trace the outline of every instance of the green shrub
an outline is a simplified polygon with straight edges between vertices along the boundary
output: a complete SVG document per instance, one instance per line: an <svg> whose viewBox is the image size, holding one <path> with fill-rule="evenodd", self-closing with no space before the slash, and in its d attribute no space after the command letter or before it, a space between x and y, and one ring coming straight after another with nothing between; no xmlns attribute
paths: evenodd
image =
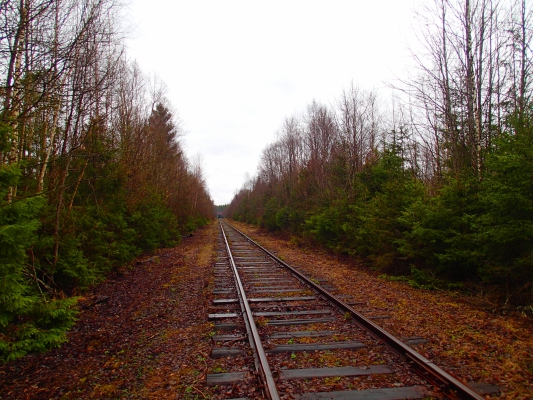
<svg viewBox="0 0 533 400"><path fill-rule="evenodd" d="M141 202L136 207L130 218L131 227L135 230L136 234L135 245L143 250L153 250L161 246L171 246L179 241L179 234L177 221L175 217L166 206L160 197L156 195L152 195ZM186 225L183 229L192 231L195 227Z"/></svg>
<svg viewBox="0 0 533 400"><path fill-rule="evenodd" d="M529 114L511 116L510 121L510 131L495 138L494 150L487 157L487 172L482 183L479 199L482 209L480 217L476 222L476 238L480 246L479 274L485 282L505 288L505 302L513 295L519 302L533 303L533 297L533 225L533 122Z"/></svg>
<svg viewBox="0 0 533 400"><path fill-rule="evenodd" d="M66 331L74 324L76 312L73 307L76 302L75 298L65 300L51 297L47 289L45 279L38 268L28 256L33 246L38 240L37 233L40 224L38 216L45 203L40 196L11 202L0 201L0 360L9 361L33 351L40 351L57 346L66 340ZM2 165L0 169L0 198L5 198L11 185L15 185L21 175L19 167Z"/></svg>
<svg viewBox="0 0 533 400"><path fill-rule="evenodd" d="M478 198L479 191L478 182L474 179L459 180L450 178L447 183L440 191L437 197L429 198L421 198L403 211L399 220L408 227L398 241L400 252L407 258L421 268L430 269L436 276L454 281L477 279L477 269L479 259L475 234L474 220L480 212Z"/></svg>

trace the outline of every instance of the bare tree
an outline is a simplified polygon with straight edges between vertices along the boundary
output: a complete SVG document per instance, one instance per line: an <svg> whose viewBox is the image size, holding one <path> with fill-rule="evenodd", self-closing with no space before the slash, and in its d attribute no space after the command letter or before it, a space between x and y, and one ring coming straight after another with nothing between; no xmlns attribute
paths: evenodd
<svg viewBox="0 0 533 400"><path fill-rule="evenodd" d="M328 178L328 166L331 162L334 148L339 138L337 126L334 114L324 106L313 101L308 107L307 111L305 128L303 132L303 141L305 156L305 162L307 169L309 182L305 185L314 193L319 192L323 192L330 181Z"/></svg>
<svg viewBox="0 0 533 400"><path fill-rule="evenodd" d="M381 127L381 115L378 107L377 96L375 92L366 92L352 84L348 89L343 91L341 98L338 102L337 121L340 138L340 145L339 150L343 152L345 156L348 181L354 190L355 178L356 174L362 171L366 162L374 157L376 149L376 143Z"/></svg>
<svg viewBox="0 0 533 400"><path fill-rule="evenodd" d="M523 87L521 75L522 67L527 65L527 29L520 28L528 23L525 12L510 13L514 10L525 10L525 2L513 8L509 1L485 0L435 0L419 13L421 31L420 40L425 52L412 54L418 67L418 74L402 88L418 109L413 112L413 124L428 149L433 148L437 175L441 174L444 166L453 173L459 174L468 171L482 179L484 153L490 145L492 133L502 129L502 115L509 113L508 106L510 100L515 98L518 105L520 96L518 87ZM508 29L511 23L515 30ZM512 30L514 36L508 35Z"/></svg>

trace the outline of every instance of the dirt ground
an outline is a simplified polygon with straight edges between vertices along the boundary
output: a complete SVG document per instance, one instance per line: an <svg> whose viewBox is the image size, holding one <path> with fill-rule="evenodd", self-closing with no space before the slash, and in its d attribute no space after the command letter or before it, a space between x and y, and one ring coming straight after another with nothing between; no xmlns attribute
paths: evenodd
<svg viewBox="0 0 533 400"><path fill-rule="evenodd" d="M0 367L0 399L104 399L127 398L165 399L186 398L178 393L194 392L194 385L206 373L198 359L208 356L211 342L207 334L211 329L207 321L209 298L212 290L209 286L216 241L217 224L212 223L174 248L157 251L156 257L144 257L95 288L80 301L81 311L78 323L69 334L69 341L61 348L42 354L30 355L14 362Z"/></svg>
<svg viewBox="0 0 533 400"><path fill-rule="evenodd" d="M155 257L143 257L96 287L80 301L81 312L78 323L69 334L69 341L61 348L41 354L31 355L0 367L0 399L107 399L130 398L157 399L199 399L210 398L204 383L208 368L207 358L211 348L212 327L207 318L213 283L212 269L216 247L217 224L212 223L174 248L158 251ZM492 314L460 295L444 292L415 289L405 284L383 280L352 262L261 232L258 228L236 225L289 263L306 269L313 277L326 279L343 293L365 302L372 308L389 313L391 317L379 323L387 330L401 337L418 336L428 339L429 343L417 346L416 350L439 366L465 381L486 382L502 387L501 399L525 399L533 397L533 325L530 320Z"/></svg>

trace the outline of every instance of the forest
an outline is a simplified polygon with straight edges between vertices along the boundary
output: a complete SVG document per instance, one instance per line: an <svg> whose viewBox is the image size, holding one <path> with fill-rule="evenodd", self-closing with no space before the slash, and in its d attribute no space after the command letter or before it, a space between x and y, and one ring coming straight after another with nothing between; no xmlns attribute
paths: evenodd
<svg viewBox="0 0 533 400"><path fill-rule="evenodd" d="M533 306L533 153L532 52L533 18L531 5L524 0L495 1L489 0L430 0L418 12L416 32L421 44L412 53L413 66L408 79L390 83L392 99L387 102L373 90L366 90L353 83L343 90L333 104L325 105L313 100L304 111L285 118L276 134L276 139L264 149L256 173L236 194L226 212L229 217L288 235L296 245L303 242L323 246L336 253L364 261L371 269L389 279L406 281L415 286L430 289L469 290L487 299L497 308L517 308L531 311Z"/></svg>
<svg viewBox="0 0 533 400"><path fill-rule="evenodd" d="M135 63L129 60L125 48L125 32L121 30L121 2L113 0L0 0L0 7L0 222L0 360L9 361L29 353L58 346L66 340L66 331L75 324L77 298L89 287L103 280L106 274L143 253L180 242L181 238L213 217L215 208L206 187L200 161L189 161L183 151L183 129L177 113L165 96L165 84L145 75Z"/></svg>

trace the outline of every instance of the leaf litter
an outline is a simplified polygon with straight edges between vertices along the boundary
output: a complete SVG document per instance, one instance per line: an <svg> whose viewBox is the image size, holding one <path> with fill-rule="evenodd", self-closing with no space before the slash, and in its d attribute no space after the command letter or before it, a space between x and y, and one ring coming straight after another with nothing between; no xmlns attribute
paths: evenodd
<svg viewBox="0 0 533 400"><path fill-rule="evenodd" d="M207 357L210 350L209 332L211 328L207 320L209 296L211 291L211 274L216 242L216 223L196 231L194 236L186 238L176 247L157 251L156 257L134 261L131 266L113 274L104 282L97 286L80 301L79 321L69 334L69 342L60 348L41 354L33 354L0 367L0 398L5 399L95 399L136 398L171 399L182 398L179 393L195 393L195 386L205 373L205 367L199 359Z"/></svg>
<svg viewBox="0 0 533 400"><path fill-rule="evenodd" d="M376 320L378 324L399 338L417 337L427 339L428 343L415 345L414 349L449 373L466 383L485 382L500 387L501 393L486 397L512 399L528 399L533 397L533 320L520 316L504 316L492 313L482 307L477 300L458 293L414 288L404 283L384 280L356 262L315 248L308 248L301 243L274 236L258 228L235 222L231 222L239 229L279 256L285 261L313 279L333 285L339 294L350 295L353 301L361 303L352 307L366 315L386 314L387 318Z"/></svg>
<svg viewBox="0 0 533 400"><path fill-rule="evenodd" d="M216 254L217 225L212 223L174 248L159 250L154 258L137 260L131 267L115 273L80 300L80 317L76 326L69 334L69 342L59 349L40 354L33 354L0 367L0 398L7 399L106 399L132 398L155 399L214 399L238 393L258 394L258 388L243 385L226 388L206 387L205 379L208 373L236 370L247 371L248 355L232 359L211 359L213 325L207 321L213 289L213 267ZM491 314L467 297L447 292L416 289L402 283L383 280L355 263L315 249L307 249L288 240L277 238L254 227L238 224L239 228L315 279L325 280L343 294L351 295L363 312L387 313L391 318L379 319L379 324L398 337L423 337L430 342L415 346L416 350L442 368L466 382L486 382L499 386L503 392L492 397L511 399L528 399L533 392L533 326L527 318ZM335 383L326 381L318 384L329 385Z"/></svg>

